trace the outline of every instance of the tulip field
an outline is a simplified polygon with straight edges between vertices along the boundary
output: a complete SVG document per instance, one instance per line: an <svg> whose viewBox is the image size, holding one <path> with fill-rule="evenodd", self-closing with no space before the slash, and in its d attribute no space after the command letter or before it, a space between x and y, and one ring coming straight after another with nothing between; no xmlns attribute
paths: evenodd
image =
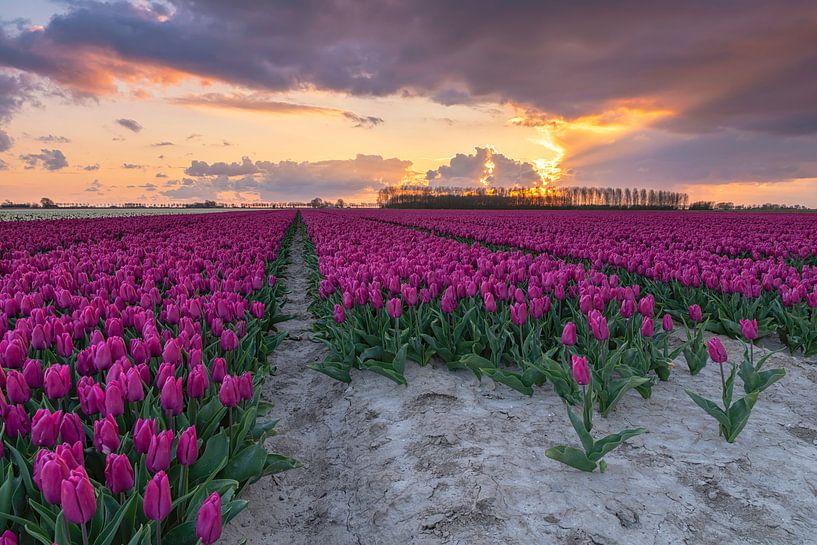
<svg viewBox="0 0 817 545"><path fill-rule="evenodd" d="M752 440L745 427L790 376L770 358L784 349L807 359L817 353L817 215L794 215L610 212L310 210L241 212L0 222L0 523L0 544L173 545L218 543L225 526L249 506L244 494L254 486L274 486L265 476L302 471L299 452L269 452L277 424L292 416L261 388L276 379L275 356L287 339L285 301L297 295L308 303L310 340L324 345L321 358L294 363L297 373L321 378L325 388L375 379L382 386L407 388L418 367L443 366L457 375L496 385L498 395L553 398L575 434L542 441L541 475L564 468L573 473L614 472L604 457L648 432L640 423L621 420L625 403L661 401L663 384L713 371L720 396L685 387L682 400L710 420L706 432L728 445ZM292 294L289 264L296 253L306 264L304 293ZM306 407L310 396L297 391L295 401ZM738 357L726 350L733 342L743 347ZM781 347L777 352L759 348L764 343Z"/></svg>

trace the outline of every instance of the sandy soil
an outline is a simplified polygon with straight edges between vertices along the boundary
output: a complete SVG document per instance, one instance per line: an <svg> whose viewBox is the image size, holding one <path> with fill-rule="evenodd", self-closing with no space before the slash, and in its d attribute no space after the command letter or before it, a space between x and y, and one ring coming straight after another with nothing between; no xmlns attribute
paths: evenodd
<svg viewBox="0 0 817 545"><path fill-rule="evenodd" d="M764 393L742 435L732 446L718 438L717 424L686 396L685 386L718 400L720 379L712 363L697 377L690 376L682 359L668 382L655 387L651 401L629 394L607 420L597 416L597 434L640 425L650 430L605 457L610 466L605 474L579 472L546 458L543 450L558 443L578 444L558 396L544 388L529 398L503 386L439 368L411 366L407 371L409 386L399 386L372 373L357 373L349 386L304 368L323 357L323 347L309 340L311 322L304 299L306 270L299 252L293 252L287 281L292 292L284 310L297 318L281 325L291 336L273 354L280 372L267 380L266 393L281 420L279 436L270 439L269 448L300 459L304 467L255 484L243 493L251 505L225 530L224 543L361 545L616 544L814 544L817 536L817 362L777 353L767 365L785 366L789 375ZM739 342L724 342L735 361L741 353Z"/></svg>

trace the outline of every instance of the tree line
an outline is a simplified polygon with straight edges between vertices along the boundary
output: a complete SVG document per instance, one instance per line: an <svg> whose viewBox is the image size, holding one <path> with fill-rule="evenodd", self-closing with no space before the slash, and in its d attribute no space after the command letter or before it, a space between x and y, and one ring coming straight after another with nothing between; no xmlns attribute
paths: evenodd
<svg viewBox="0 0 817 545"><path fill-rule="evenodd" d="M516 188L480 188L407 186L382 188L378 195L378 206L390 208L482 208L490 209L513 208L617 208L640 209L681 209L687 206L689 199L687 194L673 191L637 188L585 187L568 187L543 190L539 188L520 189Z"/></svg>

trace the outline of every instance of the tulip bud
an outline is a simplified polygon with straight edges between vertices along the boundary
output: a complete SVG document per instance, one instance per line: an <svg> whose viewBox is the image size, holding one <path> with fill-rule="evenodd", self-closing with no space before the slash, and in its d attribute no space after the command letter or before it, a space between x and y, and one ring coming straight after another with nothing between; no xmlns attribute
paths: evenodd
<svg viewBox="0 0 817 545"><path fill-rule="evenodd" d="M707 342L709 354L712 360L717 363L722 364L727 361L727 354L725 348L718 337L714 337Z"/></svg>
<svg viewBox="0 0 817 545"><path fill-rule="evenodd" d="M651 338L654 334L654 323L652 318L648 316L643 318L641 329L641 333L642 337Z"/></svg>
<svg viewBox="0 0 817 545"><path fill-rule="evenodd" d="M31 389L42 388L44 380L44 375L41 361L33 359L27 359L23 367L23 375L26 382Z"/></svg>
<svg viewBox="0 0 817 545"><path fill-rule="evenodd" d="M27 402L31 397L30 389L22 373L14 369L10 369L6 375L6 392L9 402L15 404L22 404Z"/></svg>
<svg viewBox="0 0 817 545"><path fill-rule="evenodd" d="M105 415L118 416L124 414L124 395L122 392L122 388L118 381L113 381L108 386L105 392Z"/></svg>
<svg viewBox="0 0 817 545"><path fill-rule="evenodd" d="M52 365L45 370L44 375L43 384L46 395L49 399L59 399L68 395L71 385L71 373L69 365Z"/></svg>
<svg viewBox="0 0 817 545"><path fill-rule="evenodd" d="M689 307L689 315L691 320L696 323L702 321L702 311L700 305L694 304Z"/></svg>
<svg viewBox="0 0 817 545"><path fill-rule="evenodd" d="M104 472L107 486L113 494L117 494L128 491L134 486L135 479L134 470L126 454L109 454L106 459L105 468Z"/></svg>
<svg viewBox="0 0 817 545"><path fill-rule="evenodd" d="M40 489L46 502L50 504L59 504L61 499L61 487L63 480L68 478L70 474L70 469L64 460L56 453L45 450L39 450L36 456L33 471L33 479L38 488Z"/></svg>
<svg viewBox="0 0 817 545"><path fill-rule="evenodd" d="M196 529L196 537L201 540L203 545L211 545L216 542L220 538L222 531L221 500L219 493L215 492L207 498L198 511Z"/></svg>
<svg viewBox="0 0 817 545"><path fill-rule="evenodd" d="M668 332L672 331L674 326L672 318L670 314L665 314L663 317L662 323L662 327L664 331Z"/></svg>
<svg viewBox="0 0 817 545"><path fill-rule="evenodd" d="M483 295L483 301L486 312L492 313L496 312L497 308L496 301L492 293L488 292Z"/></svg>
<svg viewBox="0 0 817 545"><path fill-rule="evenodd" d="M571 322L567 322L564 327L561 337L561 341L563 345L568 346L575 346L577 342L577 334L576 327L575 323Z"/></svg>
<svg viewBox="0 0 817 545"><path fill-rule="evenodd" d="M524 325L527 321L528 317L528 313L527 304L523 302L518 302L510 305L510 313L512 322L518 326Z"/></svg>
<svg viewBox="0 0 817 545"><path fill-rule="evenodd" d="M56 442L62 420L62 411L50 412L46 409L41 409L37 410L32 421L31 439L33 444L39 446L53 446Z"/></svg>
<svg viewBox="0 0 817 545"><path fill-rule="evenodd" d="M192 426L183 431L180 435L176 454L177 459L180 464L184 466L188 466L191 465L197 461L199 453L196 428Z"/></svg>
<svg viewBox="0 0 817 545"><path fill-rule="evenodd" d="M199 364L191 369L188 375L186 386L186 392L189 398L200 398L204 396L209 386L209 379L207 373L207 371L203 365Z"/></svg>
<svg viewBox="0 0 817 545"><path fill-rule="evenodd" d="M63 442L71 443L72 444L78 442L84 445L86 432L79 416L75 413L65 413L62 418L59 431L60 437Z"/></svg>
<svg viewBox="0 0 817 545"><path fill-rule="evenodd" d="M69 476L61 483L61 500L60 502L64 516L69 522L76 524L84 524L90 521L93 517L96 511L96 500L95 491L84 469L80 467L71 471Z"/></svg>
<svg viewBox="0 0 817 545"><path fill-rule="evenodd" d="M6 434L11 437L25 436L29 434L31 427L30 419L24 405L7 405L2 407L2 411Z"/></svg>
<svg viewBox="0 0 817 545"><path fill-rule="evenodd" d="M402 315L402 300L398 298L392 298L387 301L387 309L388 315L392 318L400 318Z"/></svg>
<svg viewBox="0 0 817 545"><path fill-rule="evenodd" d="M239 344L239 340L235 332L229 329L225 329L220 336L220 346L223 351L227 352L232 351L238 348Z"/></svg>
<svg viewBox="0 0 817 545"><path fill-rule="evenodd" d="M333 317L335 322L339 324L343 323L346 319L346 315L344 307L341 305L336 303L334 307Z"/></svg>
<svg viewBox="0 0 817 545"><path fill-rule="evenodd" d="M172 507L172 503L169 480L164 471L159 471L147 484L144 495L143 510L146 517L151 520L160 521L164 519L170 514Z"/></svg>
<svg viewBox="0 0 817 545"><path fill-rule="evenodd" d="M77 467L84 466L84 450L81 442L78 441L72 444L64 443L56 447L56 454L65 461L70 471Z"/></svg>
<svg viewBox="0 0 817 545"><path fill-rule="evenodd" d="M152 439L156 433L157 423L155 419L137 419L134 427L133 438L134 450L140 454L144 454L148 452Z"/></svg>
<svg viewBox="0 0 817 545"><path fill-rule="evenodd" d="M211 370L211 377L214 382L218 383L222 382L227 372L227 368L226 359L219 357L213 359Z"/></svg>
<svg viewBox="0 0 817 545"><path fill-rule="evenodd" d="M578 385L583 386L590 383L590 373L586 357L581 357L573 354L572 359L572 373L574 379Z"/></svg>
<svg viewBox="0 0 817 545"><path fill-rule="evenodd" d="M594 310L589 313L588 319L591 330L596 340L601 341L607 340L609 337L609 331L606 319L598 310Z"/></svg>
<svg viewBox="0 0 817 545"><path fill-rule="evenodd" d="M621 304L620 312L622 316L626 319L630 318L634 315L635 311L635 304L633 300L629 299L624 299Z"/></svg>
<svg viewBox="0 0 817 545"><path fill-rule="evenodd" d="M18 540L17 535L10 530L6 530L0 537L0 545L18 545ZM220 534L220 512L219 514L219 536ZM208 542L213 543L214 541Z"/></svg>
<svg viewBox="0 0 817 545"><path fill-rule="evenodd" d="M219 398L223 406L230 408L237 406L240 400L240 395L238 383L238 379L229 375L225 375L219 391Z"/></svg>
<svg viewBox="0 0 817 545"><path fill-rule="evenodd" d="M745 319L741 319L740 324L742 333L745 339L752 341L758 338L758 326L756 318L751 320Z"/></svg>
<svg viewBox="0 0 817 545"><path fill-rule="evenodd" d="M174 416L178 416L182 411L184 407L184 402L182 388L182 377L176 379L172 378L168 378L165 382L160 395L160 403L166 414Z"/></svg>
<svg viewBox="0 0 817 545"><path fill-rule="evenodd" d="M251 372L247 371L240 376L238 380L238 384L239 392L241 399L246 401L253 399L253 380Z"/></svg>
<svg viewBox="0 0 817 545"><path fill-rule="evenodd" d="M165 430L156 435L152 436L150 442L146 457L146 467L152 472L162 471L167 469L170 465L171 449L174 437L173 430Z"/></svg>
<svg viewBox="0 0 817 545"><path fill-rule="evenodd" d="M101 453L106 454L117 451L120 445L120 437L118 425L113 416L109 415L102 419L94 422L94 436L93 440L95 448Z"/></svg>

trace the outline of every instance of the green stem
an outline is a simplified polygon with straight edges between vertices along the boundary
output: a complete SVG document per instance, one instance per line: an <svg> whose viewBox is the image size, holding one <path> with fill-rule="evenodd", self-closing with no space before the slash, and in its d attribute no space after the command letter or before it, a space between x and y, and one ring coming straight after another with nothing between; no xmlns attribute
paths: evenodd
<svg viewBox="0 0 817 545"><path fill-rule="evenodd" d="M89 543L87 530L86 525L87 524L83 523L82 522L81 527L83 542L84 545L88 545Z"/></svg>

